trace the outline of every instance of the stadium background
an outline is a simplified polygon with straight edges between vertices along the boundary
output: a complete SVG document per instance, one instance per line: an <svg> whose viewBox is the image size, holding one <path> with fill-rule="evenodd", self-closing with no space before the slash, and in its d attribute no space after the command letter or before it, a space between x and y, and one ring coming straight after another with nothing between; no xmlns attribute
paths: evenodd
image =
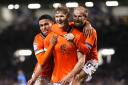
<svg viewBox="0 0 128 85"><path fill-rule="evenodd" d="M64 1L56 0L1 0L0 3L0 85L12 85L17 82L17 73L19 69L22 69L25 75L27 80L29 79L32 73L34 65L35 65L36 61L32 49L32 45L33 39L35 35L39 30L37 24L37 19L40 15L45 14L49 14L53 17L54 11L53 3L58 3L65 4L68 2L76 2L80 5L84 5L85 7L85 2L93 2L93 7L87 7L89 10L89 17L92 24L96 29L97 30L98 38L98 45L99 57L101 57L100 64L100 65L92 80L86 84L89 85L127 85L128 81L128 54L127 50L128 46L128 1L126 0L116 0L118 1L118 5L114 6L107 6L106 3L107 0L62 0ZM40 4L39 8L33 9L28 8L28 4L33 4L31 3L36 3ZM23 50L27 53L28 54L24 54ZM105 55L103 51L105 48ZM20 54L21 49L23 53ZM70 8L71 10L74 8Z"/></svg>

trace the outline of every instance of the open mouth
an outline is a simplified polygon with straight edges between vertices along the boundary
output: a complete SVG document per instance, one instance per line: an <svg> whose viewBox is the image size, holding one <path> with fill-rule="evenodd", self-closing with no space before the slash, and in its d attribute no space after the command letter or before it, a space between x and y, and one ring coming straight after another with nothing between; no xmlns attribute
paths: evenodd
<svg viewBox="0 0 128 85"><path fill-rule="evenodd" d="M48 31L44 31L43 34L48 34Z"/></svg>

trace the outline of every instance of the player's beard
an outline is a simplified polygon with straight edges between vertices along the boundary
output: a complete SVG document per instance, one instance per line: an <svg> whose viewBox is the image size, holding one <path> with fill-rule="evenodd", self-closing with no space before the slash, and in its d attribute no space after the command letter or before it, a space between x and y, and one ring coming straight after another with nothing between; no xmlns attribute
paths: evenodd
<svg viewBox="0 0 128 85"><path fill-rule="evenodd" d="M78 21L74 21L74 25L75 27L80 29L81 28L82 28L84 24L82 23L84 22Z"/></svg>

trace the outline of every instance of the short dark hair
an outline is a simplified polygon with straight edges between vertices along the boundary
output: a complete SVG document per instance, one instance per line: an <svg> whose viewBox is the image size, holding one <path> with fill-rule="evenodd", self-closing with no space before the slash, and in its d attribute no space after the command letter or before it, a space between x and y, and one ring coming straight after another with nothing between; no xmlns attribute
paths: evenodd
<svg viewBox="0 0 128 85"><path fill-rule="evenodd" d="M41 16L40 16L38 20L39 21L43 19L47 19L53 21L55 20L50 16L51 15L45 14Z"/></svg>

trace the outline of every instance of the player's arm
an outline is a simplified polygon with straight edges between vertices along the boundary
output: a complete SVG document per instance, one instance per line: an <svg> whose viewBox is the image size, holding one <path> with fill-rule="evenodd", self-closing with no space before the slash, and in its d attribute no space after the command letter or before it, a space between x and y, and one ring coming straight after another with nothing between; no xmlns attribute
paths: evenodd
<svg viewBox="0 0 128 85"><path fill-rule="evenodd" d="M39 54L38 57L39 55L38 61L41 66L44 66L48 59L49 59L53 49L56 42L56 37L53 36L51 39L51 43L48 47L45 53L43 54ZM40 57L41 56L43 57Z"/></svg>
<svg viewBox="0 0 128 85"><path fill-rule="evenodd" d="M84 39L85 38L82 33L80 34L75 34L69 33L64 35L64 38L70 41L73 41L76 46L80 51L81 52L86 55L87 54L91 51L90 50L92 47L95 41L96 37L96 33L94 30L93 33L90 37L88 35L85 42L85 39L84 41L80 39Z"/></svg>
<svg viewBox="0 0 128 85"><path fill-rule="evenodd" d="M89 35L86 39L85 41L84 39L84 42L80 40L85 37L82 36L84 35L77 35L79 36L76 35L74 39L75 40L73 40L77 47L80 51L81 52L85 54L85 55L89 53L96 39L96 31L93 30L93 34L89 37Z"/></svg>
<svg viewBox="0 0 128 85"><path fill-rule="evenodd" d="M87 62L82 69L74 78L72 84L75 85L81 85L79 84L85 80L87 81L91 80L92 76L91 76L96 70L98 66L98 65L97 61L93 60L91 60L87 61Z"/></svg>
<svg viewBox="0 0 128 85"><path fill-rule="evenodd" d="M50 57L50 55L54 46L56 43L57 37L55 36L54 35L51 39L50 44L46 52L44 53L40 53L36 55L38 62L38 64L33 76L30 80L29 82L28 80L28 85L31 85L31 83L35 82L35 81L38 77L40 74L42 70L42 68Z"/></svg>
<svg viewBox="0 0 128 85"><path fill-rule="evenodd" d="M88 48L87 51L90 51L92 49L92 47L95 43L97 41L97 35L96 35L96 31L95 30L93 31L93 35L89 37L86 38L86 40L85 40L85 46L83 46L83 43L80 42L78 42L79 43L78 46L79 46L79 49L81 51L84 50L84 48ZM91 76L91 74L93 74L95 71L97 66L97 61L95 59L92 59L93 60L87 61L87 63L85 65L83 69L89 75ZM82 46L83 46L83 47Z"/></svg>
<svg viewBox="0 0 128 85"><path fill-rule="evenodd" d="M76 46L79 50L81 52L86 55L87 54L89 53L91 49L95 42L97 35L96 36L96 32L93 28L93 33L90 37L88 36L87 35L86 41L84 38L85 38L82 33L80 34L75 34L69 33L64 35L64 38L70 41L73 41ZM84 39L85 40L82 40L80 39Z"/></svg>
<svg viewBox="0 0 128 85"><path fill-rule="evenodd" d="M64 78L62 81L62 85L66 85L64 84L71 82L69 81L73 81L70 79L74 79L72 78L83 68L85 61L85 57L86 59L85 55L80 52L77 52L78 61L76 65L74 67L72 71L65 77Z"/></svg>
<svg viewBox="0 0 128 85"><path fill-rule="evenodd" d="M33 85L38 77L41 73L42 72L42 68L40 64L39 65L38 63L35 71L32 76L32 78L28 81L27 85Z"/></svg>
<svg viewBox="0 0 128 85"><path fill-rule="evenodd" d="M37 76L40 74L41 70L40 65L43 69L43 67L46 63L48 59L49 61L50 57L50 56L55 45L57 40L57 36L52 36L50 40L50 43L45 53L41 53L36 56L40 57L38 59L38 64L39 64L37 69L35 70L38 72L34 73L37 75L34 76L38 75ZM38 74L36 74L36 73L37 73ZM37 78L37 77L36 76L36 78Z"/></svg>
<svg viewBox="0 0 128 85"><path fill-rule="evenodd" d="M50 44L46 52L44 53L40 53L36 55L37 57L38 64L34 73L33 74L32 78L29 80L27 85L33 85L38 77L41 73L42 72L42 68L50 57L51 52L53 47L54 46Z"/></svg>
<svg viewBox="0 0 128 85"><path fill-rule="evenodd" d="M92 27L90 22L88 20L84 20L83 32L84 36L91 36L93 33L93 27ZM69 25L73 27L77 24L75 24L73 23L75 22L69 22Z"/></svg>
<svg viewBox="0 0 128 85"><path fill-rule="evenodd" d="M37 58L38 62L41 66L44 66L48 59L49 59L53 49L55 45L57 40L57 36L52 36L50 40L50 43L47 49L45 47L44 50L45 53L43 53L37 54Z"/></svg>
<svg viewBox="0 0 128 85"><path fill-rule="evenodd" d="M74 85L78 85L75 83L79 83L79 85L80 85L80 81L87 80L85 81L89 81L92 77L90 76L95 72L98 67L97 55L93 54L95 55L91 55L94 56L93 59L90 60L86 62L86 63L80 72L80 73L77 74L74 79L73 82ZM98 44L95 42L97 42L97 38L94 43L94 44ZM98 51L96 50L98 49L93 49L92 47L93 51ZM90 40L87 39L88 43ZM93 43L93 42L92 41L92 43ZM97 47L97 46L96 45L96 47ZM92 51L92 50L91 49L91 51ZM98 52L96 52L96 53L97 53Z"/></svg>

